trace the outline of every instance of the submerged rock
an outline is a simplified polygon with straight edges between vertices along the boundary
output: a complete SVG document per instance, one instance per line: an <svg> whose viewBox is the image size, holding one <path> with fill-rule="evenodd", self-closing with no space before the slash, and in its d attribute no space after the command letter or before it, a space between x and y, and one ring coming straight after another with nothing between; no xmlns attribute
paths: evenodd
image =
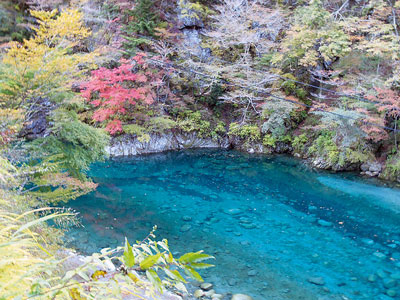
<svg viewBox="0 0 400 300"><path fill-rule="evenodd" d="M185 224L187 225L183 225L180 229L181 232L185 232L189 231L192 227L191 225Z"/></svg>
<svg viewBox="0 0 400 300"><path fill-rule="evenodd" d="M232 300L253 300L253 298L251 296L243 294L234 294L231 299Z"/></svg>
<svg viewBox="0 0 400 300"><path fill-rule="evenodd" d="M326 284L325 283L325 282L323 278L321 277L311 277L307 279L307 281L313 284L321 286Z"/></svg>
<svg viewBox="0 0 400 300"><path fill-rule="evenodd" d="M317 222L320 226L327 227L331 227L333 225L332 222L326 221L321 219Z"/></svg>
<svg viewBox="0 0 400 300"><path fill-rule="evenodd" d="M212 289L213 285L214 284L208 283L202 283L200 286L202 290L203 290L207 291Z"/></svg>

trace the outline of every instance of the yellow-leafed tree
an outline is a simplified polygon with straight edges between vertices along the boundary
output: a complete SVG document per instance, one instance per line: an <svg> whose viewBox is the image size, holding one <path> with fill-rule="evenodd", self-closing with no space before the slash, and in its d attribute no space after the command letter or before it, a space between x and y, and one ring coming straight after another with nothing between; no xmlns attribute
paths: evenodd
<svg viewBox="0 0 400 300"><path fill-rule="evenodd" d="M0 107L19 107L32 97L47 97L54 101L62 101L70 95L71 82L79 77L85 70L84 66L89 67L96 53L84 53L77 51L82 41L90 35L90 31L84 26L81 13L77 10L69 9L58 14L56 10L50 12L44 11L31 11L32 16L36 18L39 26L32 26L34 34L31 38L20 43L13 43L2 59L2 71L0 75Z"/></svg>

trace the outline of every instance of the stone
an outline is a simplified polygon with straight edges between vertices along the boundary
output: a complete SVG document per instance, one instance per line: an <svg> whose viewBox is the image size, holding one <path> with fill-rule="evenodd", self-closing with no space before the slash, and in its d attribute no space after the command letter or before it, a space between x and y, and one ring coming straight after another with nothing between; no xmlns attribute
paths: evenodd
<svg viewBox="0 0 400 300"><path fill-rule="evenodd" d="M372 239L364 238L360 240L365 244L369 245L373 245L374 243L374 241Z"/></svg>
<svg viewBox="0 0 400 300"><path fill-rule="evenodd" d="M191 221L192 219L192 217L190 216L184 216L183 215L182 220L187 221Z"/></svg>
<svg viewBox="0 0 400 300"><path fill-rule="evenodd" d="M231 286L235 286L237 284L237 280L233 278L232 278L228 280L228 284Z"/></svg>
<svg viewBox="0 0 400 300"><path fill-rule="evenodd" d="M387 291L386 289L386 294L389 296L394 298L397 294L396 290L392 289L388 289Z"/></svg>
<svg viewBox="0 0 400 300"><path fill-rule="evenodd" d="M384 270L380 269L375 273L382 279L383 279L387 277L387 274Z"/></svg>
<svg viewBox="0 0 400 300"><path fill-rule="evenodd" d="M391 278L385 278L383 281L383 283L384 287L388 289L392 288L396 286L396 280L395 280Z"/></svg>
<svg viewBox="0 0 400 300"><path fill-rule="evenodd" d="M195 294L193 294L195 298L200 298L204 296L204 291L200 289L197 290L193 293Z"/></svg>
<svg viewBox="0 0 400 300"><path fill-rule="evenodd" d="M252 223L248 224L249 223L240 223L240 226L246 229L252 229L256 228L256 225Z"/></svg>
<svg viewBox="0 0 400 300"><path fill-rule="evenodd" d="M394 272L396 273L392 273L390 276L391 278L396 280L400 280L400 272Z"/></svg>
<svg viewBox="0 0 400 300"><path fill-rule="evenodd" d="M182 232L186 232L188 231L193 227L191 225L186 224L184 225L180 228L181 233Z"/></svg>
<svg viewBox="0 0 400 300"><path fill-rule="evenodd" d="M386 258L386 255L380 252L377 252L373 253L374 256L380 259L382 259Z"/></svg>
<svg viewBox="0 0 400 300"><path fill-rule="evenodd" d="M243 294L234 294L231 299L232 300L253 300L253 298L251 296Z"/></svg>
<svg viewBox="0 0 400 300"><path fill-rule="evenodd" d="M215 290L213 289L210 290L205 292L204 295L206 297L211 297L215 294Z"/></svg>
<svg viewBox="0 0 400 300"><path fill-rule="evenodd" d="M307 281L313 284L321 286L326 284L325 283L325 282L323 278L321 277L311 277L307 279Z"/></svg>
<svg viewBox="0 0 400 300"><path fill-rule="evenodd" d="M216 294L212 295L212 300L222 300L224 296L221 294Z"/></svg>
<svg viewBox="0 0 400 300"><path fill-rule="evenodd" d="M201 289L207 291L212 289L213 285L214 284L208 283L204 282L206 283L202 283L200 286Z"/></svg>
<svg viewBox="0 0 400 300"><path fill-rule="evenodd" d="M256 276L257 275L257 271L255 270L251 270L248 272L248 276Z"/></svg>
<svg viewBox="0 0 400 300"><path fill-rule="evenodd" d="M375 282L377 280L377 276L374 274L372 274L368 276L368 281L371 282Z"/></svg>
<svg viewBox="0 0 400 300"><path fill-rule="evenodd" d="M332 222L327 221L320 219L317 223L321 226L325 227L329 227L333 225Z"/></svg>
<svg viewBox="0 0 400 300"><path fill-rule="evenodd" d="M231 215L237 215L243 212L239 209L237 208L231 208L233 209L229 209L225 210L225 213Z"/></svg>

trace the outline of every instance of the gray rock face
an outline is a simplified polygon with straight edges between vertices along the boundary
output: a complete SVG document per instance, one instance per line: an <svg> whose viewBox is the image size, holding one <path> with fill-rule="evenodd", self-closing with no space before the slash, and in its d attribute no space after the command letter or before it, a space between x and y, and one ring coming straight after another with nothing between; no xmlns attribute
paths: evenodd
<svg viewBox="0 0 400 300"><path fill-rule="evenodd" d="M112 158L113 157L126 156L142 154L155 153L172 150L177 150L193 148L229 148L229 143L227 139L222 139L218 141L211 138L204 138L200 137L195 133L183 133L170 131L164 134L151 134L149 142L143 141L139 141L135 136L127 135L122 136L112 139L111 144L106 150Z"/></svg>
<svg viewBox="0 0 400 300"><path fill-rule="evenodd" d="M363 163L360 167L363 174L373 177L376 176L380 175L379 174L382 170L382 166L380 163L376 162L365 162L367 163Z"/></svg>
<svg viewBox="0 0 400 300"><path fill-rule="evenodd" d="M25 137L26 139L31 140L42 137L44 137L50 134L50 125L48 119L49 115L55 107L55 105L45 98L37 97L28 101L31 106L31 115L29 121L25 123L23 128L20 133L20 137Z"/></svg>

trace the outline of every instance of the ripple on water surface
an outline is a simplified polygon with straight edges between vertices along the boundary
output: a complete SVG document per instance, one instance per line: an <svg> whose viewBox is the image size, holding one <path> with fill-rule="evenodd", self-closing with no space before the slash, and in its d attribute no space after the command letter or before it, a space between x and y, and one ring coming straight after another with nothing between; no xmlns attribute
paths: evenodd
<svg viewBox="0 0 400 300"><path fill-rule="evenodd" d="M213 282L218 293L246 293L257 299L325 300L332 299L400 299L400 191L363 180L351 174L341 175L312 171L296 160L285 157L252 156L230 151L198 150L194 151L174 152L115 160L93 166L90 174L99 185L97 191L70 202L71 206L81 213L83 228L73 228L68 235L72 244L81 251L90 253L104 247L110 247L122 244L125 236L133 240L139 240L146 236L154 224L158 226L157 237L169 239L171 250L179 253L202 249L216 257L216 267L201 272L205 280Z"/></svg>

